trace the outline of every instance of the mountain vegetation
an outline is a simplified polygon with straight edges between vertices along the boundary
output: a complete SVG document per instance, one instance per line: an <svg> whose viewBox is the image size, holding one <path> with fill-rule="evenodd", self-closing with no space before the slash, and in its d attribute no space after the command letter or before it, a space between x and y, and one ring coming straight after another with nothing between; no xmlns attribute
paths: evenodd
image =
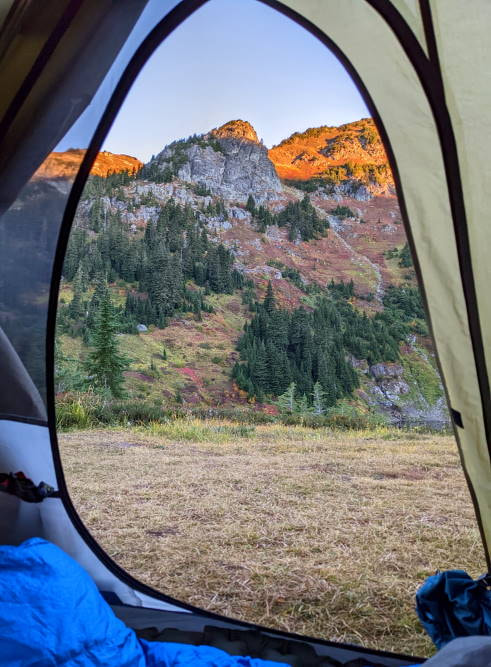
<svg viewBox="0 0 491 667"><path fill-rule="evenodd" d="M293 241L297 239L304 241L308 241L325 235L330 225L326 219L321 219L315 209L312 205L308 194L305 194L302 200L288 203L280 213L276 214L272 214L267 207L263 206L256 207L253 196L249 196L246 206L247 210L250 212L257 227L259 232L265 232L268 226L274 225L287 228L289 240Z"/></svg>
<svg viewBox="0 0 491 667"><path fill-rule="evenodd" d="M324 407L332 407L339 398L350 395L359 384L359 379L349 358L366 359L371 366L381 362L396 362L400 357L399 345L411 332L411 322L424 316L418 291L408 287L391 287L384 299L385 310L372 317L360 312L348 302L354 296L353 283L331 283L328 287L328 294L319 297L313 311L300 308L290 311L277 307L270 282L263 303L255 303L255 314L251 322L246 324L238 345L242 361L234 365L233 376L240 388L261 402L265 396L279 396L295 387L295 393L301 397L305 396L306 405L313 406L315 400L319 404L321 393Z"/></svg>
<svg viewBox="0 0 491 667"><path fill-rule="evenodd" d="M152 402L139 412L153 415L165 406L231 406L327 419L340 404L369 411L381 403L395 411L404 409L404 401L428 394L427 405L439 402L439 381L423 348L428 332L403 229L394 225L399 215L391 194L375 195L366 189L358 200L340 191L330 196L324 173L297 182L284 191L253 128L245 121L232 121L209 133L174 142L143 166L91 174L80 202L65 259L59 308L56 353L56 384L58 392L93 392L119 399L127 395ZM338 156L361 147L369 157L345 170L345 163L331 164L339 183L361 183L375 158L377 170L386 168L370 124L364 121L351 127L313 130L286 141L286 147L302 141L323 141L322 155ZM337 217L336 226L330 230L330 216Z"/></svg>
<svg viewBox="0 0 491 667"><path fill-rule="evenodd" d="M58 323L61 330L90 337L95 317L94 313L100 300L96 289L90 301L86 297L87 285L107 277L110 282L122 281L127 285L125 305L121 313L120 331L136 332L136 325L141 321L164 328L169 318L179 312L193 312L199 319L202 311L209 312L211 307L206 304L205 293L229 293L245 284L244 276L233 268L233 258L229 250L221 244L210 243L205 225L191 208L168 201L160 210L157 220L148 224L143 235L139 237L130 234L119 213L107 215L102 223L100 217L101 203L89 187L90 208L85 218L86 227L79 221L72 234L64 265L64 277L73 283L73 298L70 304L60 308ZM192 288L187 285L191 280ZM94 216L94 207L98 213Z"/></svg>

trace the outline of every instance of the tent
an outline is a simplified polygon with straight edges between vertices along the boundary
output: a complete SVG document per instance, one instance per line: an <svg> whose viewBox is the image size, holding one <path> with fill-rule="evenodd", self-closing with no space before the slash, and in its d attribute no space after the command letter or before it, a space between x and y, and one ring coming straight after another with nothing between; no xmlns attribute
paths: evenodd
<svg viewBox="0 0 491 667"><path fill-rule="evenodd" d="M52 0L48 3L5 0L0 5L0 214L0 473L21 470L37 483L43 480L57 489L58 495L35 504L0 493L0 544L17 544L32 536L46 537L76 559L90 574L118 614L134 627L149 625L197 630L207 624L244 629L250 626L196 609L166 596L134 580L106 555L83 525L68 497L57 445L53 385L54 338L57 297L65 248L77 203L92 164L111 123L141 67L164 38L207 0ZM473 501L488 564L491 544L491 408L489 374L491 359L491 307L487 293L491 282L491 264L487 256L491 240L488 144L491 136L488 110L491 103L490 41L491 3L485 0L260 0L295 20L336 53L354 79L380 130L395 177L401 209L433 333L463 467ZM34 173L67 131L75 132L86 153L68 188L52 182L41 184ZM306 638L320 653L344 660L367 656L386 666L410 663L409 658Z"/></svg>

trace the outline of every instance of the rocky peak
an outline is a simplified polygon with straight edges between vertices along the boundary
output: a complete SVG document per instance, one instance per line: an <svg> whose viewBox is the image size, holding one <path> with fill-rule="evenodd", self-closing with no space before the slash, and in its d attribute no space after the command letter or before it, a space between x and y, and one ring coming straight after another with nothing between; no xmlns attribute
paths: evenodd
<svg viewBox="0 0 491 667"><path fill-rule="evenodd" d="M148 166L150 171L159 171L166 180L178 179L201 186L203 192L222 197L228 201L245 203L251 194L254 198L257 204L278 199L282 191L282 186L265 146L258 141L257 134L250 123L240 120L233 120L205 134L178 141L167 146Z"/></svg>
<svg viewBox="0 0 491 667"><path fill-rule="evenodd" d="M220 139L229 138L250 141L256 143L260 143L256 132L252 125L247 121L239 120L230 121L211 131L211 134Z"/></svg>

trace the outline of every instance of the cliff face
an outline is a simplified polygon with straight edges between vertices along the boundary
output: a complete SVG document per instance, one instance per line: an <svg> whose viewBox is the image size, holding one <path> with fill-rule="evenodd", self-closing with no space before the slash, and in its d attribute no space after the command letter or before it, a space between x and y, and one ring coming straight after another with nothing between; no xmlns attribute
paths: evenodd
<svg viewBox="0 0 491 667"><path fill-rule="evenodd" d="M231 121L201 137L173 143L165 148L155 159L162 173L171 168L179 179L201 186L212 194L228 200L245 203L251 193L257 203L277 200L282 190L282 186L265 146L259 142L255 130L249 123L242 121Z"/></svg>
<svg viewBox="0 0 491 667"><path fill-rule="evenodd" d="M303 180L318 176L333 174L332 168L350 164L354 169L355 175L369 172L362 167L388 167L387 157L384 148L372 119L362 119L362 120L337 127L324 126L317 128L311 128L301 133L295 133L269 150L269 156L281 178ZM388 169L386 181L392 185L392 178Z"/></svg>
<svg viewBox="0 0 491 667"><path fill-rule="evenodd" d="M39 168L34 175L35 180L46 179L57 179L70 180L74 178L85 155L86 150L80 149L71 149L64 152L52 152ZM111 173L118 173L123 171L136 172L144 165L141 161L131 156L111 153L106 151L101 151L98 155L91 170L92 174L104 177Z"/></svg>

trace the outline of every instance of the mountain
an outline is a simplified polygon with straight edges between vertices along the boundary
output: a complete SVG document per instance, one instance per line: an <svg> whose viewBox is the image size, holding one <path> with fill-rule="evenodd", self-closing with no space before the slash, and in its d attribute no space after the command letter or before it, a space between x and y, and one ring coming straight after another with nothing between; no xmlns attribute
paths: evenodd
<svg viewBox="0 0 491 667"><path fill-rule="evenodd" d="M70 149L64 152L52 152L45 160L34 175L34 179L38 180L47 179L72 179L76 174L84 157L86 151L82 149ZM138 171L144 164L136 158L126 155L113 154L107 151L103 151L98 154L90 172L95 175L104 177L112 173L119 173L123 171Z"/></svg>
<svg viewBox="0 0 491 667"><path fill-rule="evenodd" d="M313 179L320 179L333 186L343 182L361 183L369 188L372 194L394 194L393 181L384 147L372 119L369 118L336 127L323 126L316 128L311 128L301 133L297 132L269 150L269 158L273 163L280 178L287 180L305 181Z"/></svg>
<svg viewBox="0 0 491 667"><path fill-rule="evenodd" d="M144 174L154 179L168 182L175 178L199 185L204 192L244 204L250 194L259 202L277 200L282 191L282 187L274 167L269 159L266 147L259 142L255 131L249 123L238 120L229 122L205 134L174 142L166 147L145 166Z"/></svg>
<svg viewBox="0 0 491 667"><path fill-rule="evenodd" d="M113 299L120 309L120 344L133 361L125 376L130 395L163 403L268 409L293 380L308 403L315 381L321 382L327 407L347 400L353 409L375 409L391 418L445 419L444 401L395 193L382 145L370 118L338 128L323 127L294 135L269 151L258 139L255 129L246 121L236 119L206 133L170 143L138 170L91 177L80 202L65 262L63 286L60 295L59 324L66 352L84 357L95 321L102 276L108 276ZM317 157L315 170L306 159L296 159L299 149Z"/></svg>

